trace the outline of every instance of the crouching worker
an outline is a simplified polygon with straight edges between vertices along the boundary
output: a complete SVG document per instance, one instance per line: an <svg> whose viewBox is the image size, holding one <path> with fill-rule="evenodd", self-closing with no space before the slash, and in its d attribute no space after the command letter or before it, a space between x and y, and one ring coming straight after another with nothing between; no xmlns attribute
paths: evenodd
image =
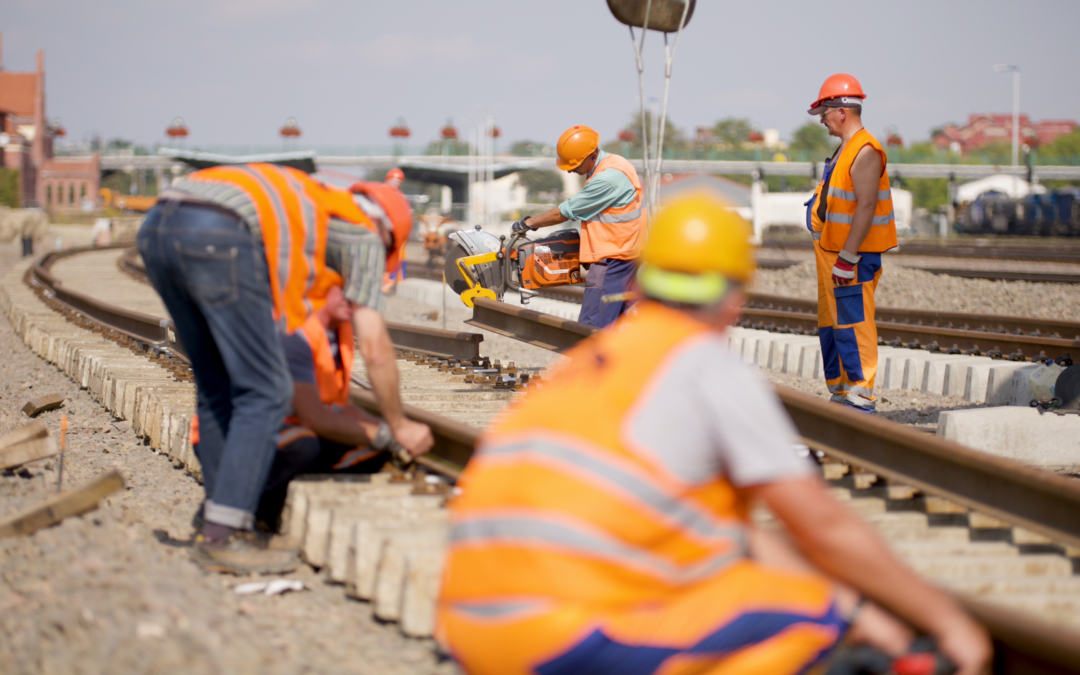
<svg viewBox="0 0 1080 675"><path fill-rule="evenodd" d="M334 472L371 473L378 471L389 457L386 451L391 438L387 423L350 404L349 396L352 366L354 357L353 308L336 286L328 292L325 305L311 314L296 332L280 336L293 384L292 414L287 417L277 438L277 451L256 517L274 530L278 530L289 481L297 475Z"/></svg>
<svg viewBox="0 0 1080 675"><path fill-rule="evenodd" d="M986 634L946 594L924 582L894 557L873 529L828 494L815 466L795 455L796 431L769 384L729 351L725 331L737 318L754 265L748 224L711 197L694 196L673 203L656 215L637 276L643 298L629 314L566 352L567 360L545 384L507 411L483 436L458 485L462 491L451 503L451 542L439 601L437 637L470 675L605 673L663 674L734 673L772 675L802 673L827 656L839 640L866 641L893 655L907 650L913 633L893 615L930 634L963 675L984 674L991 650ZM748 516L755 502L768 507L792 542L755 527Z"/></svg>

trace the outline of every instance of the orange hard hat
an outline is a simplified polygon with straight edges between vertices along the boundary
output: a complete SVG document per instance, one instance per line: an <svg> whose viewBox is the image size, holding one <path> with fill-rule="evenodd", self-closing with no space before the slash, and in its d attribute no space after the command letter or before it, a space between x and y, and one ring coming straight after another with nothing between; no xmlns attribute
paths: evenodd
<svg viewBox="0 0 1080 675"><path fill-rule="evenodd" d="M398 188L379 182L357 182L350 187L351 192L362 195L374 202L383 212L383 214L368 214L374 220L379 220L384 213L386 218L382 225L393 233L393 242L387 251L386 271L393 272L397 270L404 256L405 246L408 241L413 225L413 212L408 200Z"/></svg>
<svg viewBox="0 0 1080 675"><path fill-rule="evenodd" d="M811 105L808 113L812 115L819 115L827 107L838 107L859 106L866 97L859 82L854 76L843 73L838 73L827 78L820 89L818 97Z"/></svg>
<svg viewBox="0 0 1080 675"><path fill-rule="evenodd" d="M567 130L561 135L557 144L557 165L560 170L571 171L575 169L591 154L599 147L599 134L590 127L582 125L575 125Z"/></svg>
<svg viewBox="0 0 1080 675"><path fill-rule="evenodd" d="M396 180L401 181L405 181L405 176L403 172L400 168L395 167L389 170L385 176L384 181Z"/></svg>

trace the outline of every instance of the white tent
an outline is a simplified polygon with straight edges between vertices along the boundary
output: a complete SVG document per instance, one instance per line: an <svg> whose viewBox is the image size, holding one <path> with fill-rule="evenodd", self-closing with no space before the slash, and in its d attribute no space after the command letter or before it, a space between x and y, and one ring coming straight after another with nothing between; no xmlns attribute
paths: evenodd
<svg viewBox="0 0 1080 675"><path fill-rule="evenodd" d="M981 194L992 191L1000 192L1012 198L1018 198L1026 196L1031 193L1042 194L1046 192L1045 187L1035 184L1034 189L1029 182L1021 178L1004 174L996 174L958 186L956 200L961 203L972 201Z"/></svg>

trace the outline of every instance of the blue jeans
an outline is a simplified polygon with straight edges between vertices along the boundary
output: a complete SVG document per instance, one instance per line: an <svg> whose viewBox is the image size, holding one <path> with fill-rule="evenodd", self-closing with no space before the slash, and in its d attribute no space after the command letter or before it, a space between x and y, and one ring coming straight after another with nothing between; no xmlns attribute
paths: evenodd
<svg viewBox="0 0 1080 675"><path fill-rule="evenodd" d="M291 406L292 384L273 317L267 267L261 247L256 244L238 217L204 206L169 201L157 205L148 213L136 239L149 280L161 297L172 318L177 336L189 356L196 383L200 441L194 449L202 467L206 497L204 516L207 521L242 529L250 529L275 455L275 436Z"/></svg>
<svg viewBox="0 0 1080 675"><path fill-rule="evenodd" d="M607 258L591 264L588 271L581 310L578 321L600 328L610 325L624 312L627 306L626 302L602 303L602 296L624 293L636 269L636 260L624 260Z"/></svg>

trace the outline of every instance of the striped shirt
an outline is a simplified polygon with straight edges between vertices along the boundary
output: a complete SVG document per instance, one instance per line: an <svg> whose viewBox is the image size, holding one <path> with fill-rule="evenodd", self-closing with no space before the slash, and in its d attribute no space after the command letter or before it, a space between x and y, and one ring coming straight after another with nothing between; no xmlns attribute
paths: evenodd
<svg viewBox="0 0 1080 675"><path fill-rule="evenodd" d="M326 256L326 265L344 277L343 296L351 302L383 312L385 308L385 301L381 289L386 259L385 247L378 235L365 228L331 217L329 226ZM255 241L262 247L262 236L254 204L241 189L227 184L216 182L182 180L173 185L172 189L227 209L237 214L247 225Z"/></svg>

